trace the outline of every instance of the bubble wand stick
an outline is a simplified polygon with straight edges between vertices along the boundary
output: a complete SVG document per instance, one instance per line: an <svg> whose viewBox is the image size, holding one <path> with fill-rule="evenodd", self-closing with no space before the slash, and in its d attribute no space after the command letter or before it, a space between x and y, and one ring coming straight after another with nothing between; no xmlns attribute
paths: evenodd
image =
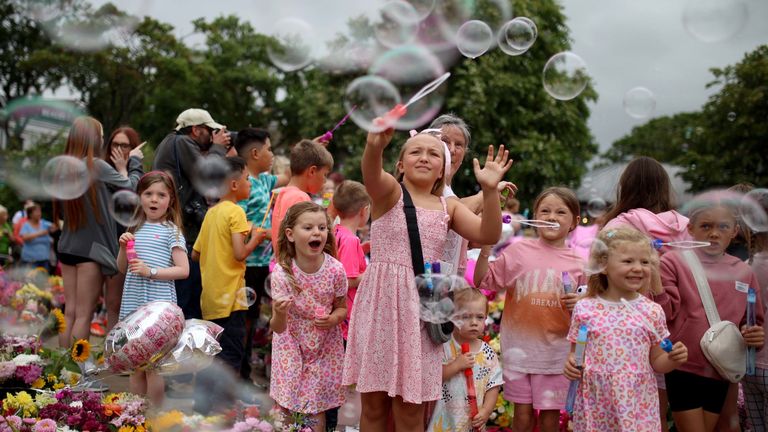
<svg viewBox="0 0 768 432"><path fill-rule="evenodd" d="M660 250L662 246L665 246L683 249L691 249L710 246L711 242L694 241L686 240L680 241L664 242L660 239L656 239L651 242L652 247L657 250Z"/></svg>
<svg viewBox="0 0 768 432"><path fill-rule="evenodd" d="M577 368L581 370L583 366L585 354L585 349L588 338L588 327L586 324L582 324L579 328L575 350L574 357ZM566 402L566 406L565 408L569 415L573 413L575 401L579 385L582 379L578 379L570 382Z"/></svg>
<svg viewBox="0 0 768 432"><path fill-rule="evenodd" d="M410 98L406 104L398 104L383 116L382 120L379 122L383 125L390 127L398 120L407 114L407 108L416 102L420 100L435 90L451 76L451 72L447 72L426 85Z"/></svg>
<svg viewBox="0 0 768 432"><path fill-rule="evenodd" d="M330 142L333 138L333 132L334 132L347 121L351 114L358 108L355 104L340 121L330 130L324 133L319 139L324 142Z"/></svg>
<svg viewBox="0 0 768 432"><path fill-rule="evenodd" d="M748 288L747 301L747 308L746 312L747 316L747 325L752 326L756 325L755 309L756 299L756 291L753 287ZM746 374L754 377L756 368L755 361L756 351L755 347L751 346L747 348L747 357Z"/></svg>
<svg viewBox="0 0 768 432"><path fill-rule="evenodd" d="M267 216L269 215L271 206L276 193L273 191L270 196L270 200L269 200L265 214L259 226L259 229L262 229L266 220Z"/></svg>
<svg viewBox="0 0 768 432"><path fill-rule="evenodd" d="M470 420L475 418L475 417L479 412L477 401L476 389L475 388L473 376L473 368L468 368L464 370L467 387L468 400L470 411ZM462 355L470 352L470 345L467 343L463 343L461 346ZM475 428L475 432L479 432L477 428Z"/></svg>

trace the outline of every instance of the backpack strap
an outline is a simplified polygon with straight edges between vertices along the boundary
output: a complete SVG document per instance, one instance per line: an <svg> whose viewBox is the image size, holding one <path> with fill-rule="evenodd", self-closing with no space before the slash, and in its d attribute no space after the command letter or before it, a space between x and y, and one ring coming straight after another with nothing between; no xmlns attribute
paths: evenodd
<svg viewBox="0 0 768 432"><path fill-rule="evenodd" d="M693 251L689 250L683 251L683 256L690 269L695 280L710 327L720 322L721 320L715 303L703 268L700 261Z"/></svg>
<svg viewBox="0 0 768 432"><path fill-rule="evenodd" d="M419 275L424 273L424 261L422 247L420 239L416 210L410 195L403 183L400 183L402 191L403 206L407 227L410 244L412 265L414 271L414 275Z"/></svg>

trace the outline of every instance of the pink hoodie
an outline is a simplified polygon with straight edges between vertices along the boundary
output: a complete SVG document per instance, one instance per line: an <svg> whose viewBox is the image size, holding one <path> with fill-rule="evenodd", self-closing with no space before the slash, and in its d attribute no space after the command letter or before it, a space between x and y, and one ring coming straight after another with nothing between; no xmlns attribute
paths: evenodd
<svg viewBox="0 0 768 432"><path fill-rule="evenodd" d="M659 239L664 242L688 240L692 240L687 230L688 218L673 210L656 214L648 210L641 208L636 208L620 214L615 218L608 222L603 229L617 228L621 226L628 226L644 233L653 239ZM666 246L661 249L662 254L670 250Z"/></svg>

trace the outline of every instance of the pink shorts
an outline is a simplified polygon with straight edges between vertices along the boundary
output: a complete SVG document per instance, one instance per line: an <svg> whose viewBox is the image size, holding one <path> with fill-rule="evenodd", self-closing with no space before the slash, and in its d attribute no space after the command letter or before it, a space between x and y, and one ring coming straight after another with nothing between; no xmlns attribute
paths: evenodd
<svg viewBox="0 0 768 432"><path fill-rule="evenodd" d="M515 375L514 379L505 379L504 388L504 398L508 401L521 404L532 404L534 409L543 410L560 410L564 409L570 382L564 375L559 374L555 375L533 374L528 374L520 373Z"/></svg>

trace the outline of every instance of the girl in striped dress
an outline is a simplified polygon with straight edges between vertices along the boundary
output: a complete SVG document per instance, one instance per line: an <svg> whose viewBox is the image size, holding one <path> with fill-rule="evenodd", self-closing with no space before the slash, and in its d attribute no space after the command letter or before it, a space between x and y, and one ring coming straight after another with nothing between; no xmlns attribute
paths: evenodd
<svg viewBox="0 0 768 432"><path fill-rule="evenodd" d="M136 188L140 198L140 206L137 210L138 222L121 235L119 241L118 268L123 274L127 271L120 310L120 321L144 304L154 301L163 301L176 302L175 280L187 278L189 271L185 239L181 230L181 214L175 185L171 176L161 171L153 171L143 175ZM135 370L130 377L130 391L135 394L147 395L157 407L162 403L164 396L164 382L161 376L153 372ZM134 241L135 256L128 256L127 246L129 241Z"/></svg>

